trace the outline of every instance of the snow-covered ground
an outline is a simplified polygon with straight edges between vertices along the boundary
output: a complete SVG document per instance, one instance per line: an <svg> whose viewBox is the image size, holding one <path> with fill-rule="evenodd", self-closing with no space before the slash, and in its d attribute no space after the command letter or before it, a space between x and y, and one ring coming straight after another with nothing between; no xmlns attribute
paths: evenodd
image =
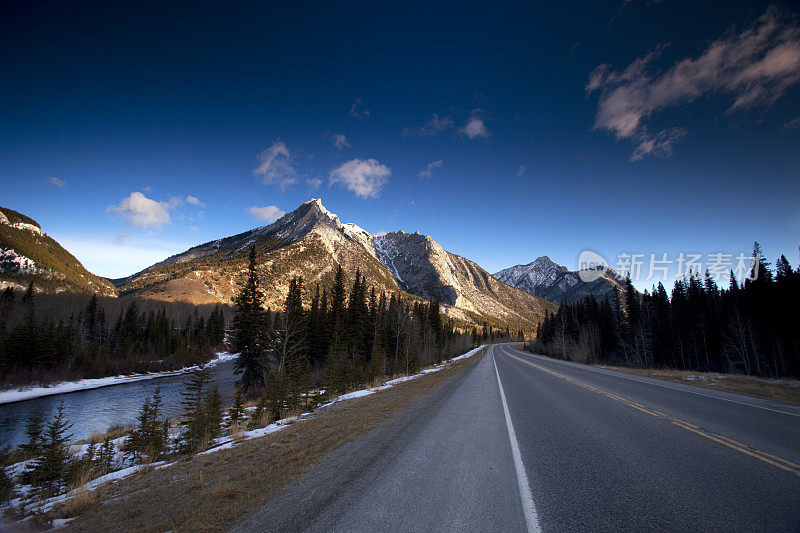
<svg viewBox="0 0 800 533"><path fill-rule="evenodd" d="M106 387L126 383L183 374L190 372L198 368L196 365L171 371L124 375L78 380L80 381L54 383L48 386L40 386L0 391L0 404L16 402L41 397L78 391ZM215 358L209 361L205 366L213 366L236 358L239 354L232 354L228 352L218 352Z"/></svg>

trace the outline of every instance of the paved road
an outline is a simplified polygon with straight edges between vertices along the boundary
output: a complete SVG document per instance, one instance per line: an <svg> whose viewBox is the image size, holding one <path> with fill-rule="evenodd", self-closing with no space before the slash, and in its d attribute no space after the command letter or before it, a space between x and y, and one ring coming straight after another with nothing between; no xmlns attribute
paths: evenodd
<svg viewBox="0 0 800 533"><path fill-rule="evenodd" d="M504 345L490 347L484 357L466 374L442 386L419 404L327 457L277 499L239 524L241 531L256 527L321 531L599 531L661 530L792 531L800 528L800 408L752 398L649 379L538 357Z"/></svg>

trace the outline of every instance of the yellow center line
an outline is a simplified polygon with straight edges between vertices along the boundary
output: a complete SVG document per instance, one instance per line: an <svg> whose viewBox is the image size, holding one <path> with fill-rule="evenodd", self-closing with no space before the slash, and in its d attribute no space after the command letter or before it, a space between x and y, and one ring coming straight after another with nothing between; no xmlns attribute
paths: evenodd
<svg viewBox="0 0 800 533"><path fill-rule="evenodd" d="M718 443L794 474L800 476L800 465L757 449L727 437L703 429L698 426L661 412L648 408L641 404L580 381L519 357L511 353L502 351L506 355L532 367L602 395L657 418L666 420L677 426Z"/></svg>

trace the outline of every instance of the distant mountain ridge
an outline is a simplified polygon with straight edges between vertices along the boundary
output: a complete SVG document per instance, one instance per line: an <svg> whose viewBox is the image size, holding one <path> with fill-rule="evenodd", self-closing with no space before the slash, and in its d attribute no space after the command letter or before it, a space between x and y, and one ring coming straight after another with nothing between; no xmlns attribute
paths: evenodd
<svg viewBox="0 0 800 533"><path fill-rule="evenodd" d="M359 270L377 290L391 292L401 291L415 297L440 301L449 315L460 320L531 327L556 306L540 298L500 282L472 261L446 251L432 238L417 233L393 232L375 236L353 223L342 223L337 216L327 210L317 198L306 202L274 223L193 247L130 277L116 281L120 290L167 300L187 300L196 303L230 302L244 279L245 262L250 246L256 246L260 270L266 289L266 300L273 308L282 305L291 276L302 275L308 291L317 283L330 284L339 264L350 278Z"/></svg>
<svg viewBox="0 0 800 533"><path fill-rule="evenodd" d="M590 295L601 302L607 295L610 299L615 287L621 288L617 275L611 268L607 269L600 275L590 276L596 278L592 281L586 282L582 280L580 271L571 271L565 267L554 262L547 256L542 256L525 265L518 265L504 269L494 274L495 278L507 284L555 303L574 303Z"/></svg>
<svg viewBox="0 0 800 533"><path fill-rule="evenodd" d="M43 232L38 222L16 211L6 208L0 207L0 286L25 287L32 281L37 289L55 292L85 292L103 295L116 295L116 289L110 281L88 272L78 260L53 239Z"/></svg>

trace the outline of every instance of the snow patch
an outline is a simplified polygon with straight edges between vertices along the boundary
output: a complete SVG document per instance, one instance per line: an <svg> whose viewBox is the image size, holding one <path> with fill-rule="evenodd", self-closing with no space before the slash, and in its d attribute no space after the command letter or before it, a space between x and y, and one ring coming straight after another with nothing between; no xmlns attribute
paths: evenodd
<svg viewBox="0 0 800 533"><path fill-rule="evenodd" d="M13 228L25 231L28 231L36 235L40 236L44 235L40 227L36 226L37 225L22 222L12 223L10 221L4 213L0 212L0 224L8 225Z"/></svg>
<svg viewBox="0 0 800 533"><path fill-rule="evenodd" d="M33 387L0 391L0 404L12 403L40 397L62 394L83 390L99 388L137 381L147 380L187 373L197 369L197 365L170 371L112 376L108 377L87 379L71 382L61 382L46 386ZM221 363L235 359L239 354L232 354L228 352L217 352L217 357L209 361L205 366L212 367Z"/></svg>
<svg viewBox="0 0 800 533"><path fill-rule="evenodd" d="M18 253L14 249L8 248L0 248L0 271L13 274L31 275L36 274L38 270L34 261L27 257Z"/></svg>
<svg viewBox="0 0 800 533"><path fill-rule="evenodd" d="M390 388L400 383L418 378L423 375L439 371L449 367L452 362L464 359L473 356L486 346L483 345L433 367L423 370L418 373L388 381L377 387L359 390L344 394L318 407L318 409L323 409L339 402L368 396L376 392ZM296 421L313 417L313 413L304 413L297 417L292 417L275 422L265 427L252 430L242 433L238 439L229 438L220 441L218 445L202 452L198 455L212 454L218 451L230 449L247 440L267 435L281 430Z"/></svg>

